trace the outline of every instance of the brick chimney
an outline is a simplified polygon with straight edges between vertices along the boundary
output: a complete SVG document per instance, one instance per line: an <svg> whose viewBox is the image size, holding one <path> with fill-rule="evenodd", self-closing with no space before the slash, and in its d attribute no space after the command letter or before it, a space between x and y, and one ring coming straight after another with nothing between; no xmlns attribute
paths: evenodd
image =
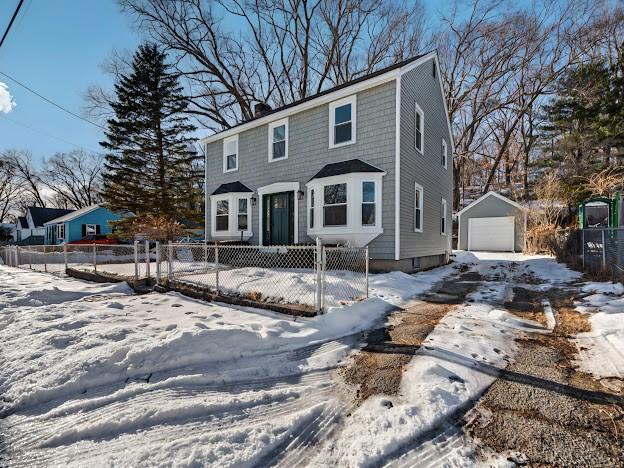
<svg viewBox="0 0 624 468"><path fill-rule="evenodd" d="M263 102L260 102L254 105L254 117L257 118L261 117L266 114L273 110L272 109L271 106Z"/></svg>

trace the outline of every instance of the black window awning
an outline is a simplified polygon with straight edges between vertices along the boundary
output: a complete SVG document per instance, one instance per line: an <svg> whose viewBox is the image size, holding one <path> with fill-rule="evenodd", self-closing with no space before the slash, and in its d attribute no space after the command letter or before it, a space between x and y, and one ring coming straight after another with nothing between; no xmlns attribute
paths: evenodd
<svg viewBox="0 0 624 468"><path fill-rule="evenodd" d="M315 175L309 180L311 180L346 174L353 173L382 173L386 172L379 168L365 162L359 159L354 159L350 160L344 161L329 164L325 166Z"/></svg>
<svg viewBox="0 0 624 468"><path fill-rule="evenodd" d="M253 193L253 190L243 184L239 181L228 183L220 185L211 195L217 195L229 193L243 193L247 192L249 193Z"/></svg>

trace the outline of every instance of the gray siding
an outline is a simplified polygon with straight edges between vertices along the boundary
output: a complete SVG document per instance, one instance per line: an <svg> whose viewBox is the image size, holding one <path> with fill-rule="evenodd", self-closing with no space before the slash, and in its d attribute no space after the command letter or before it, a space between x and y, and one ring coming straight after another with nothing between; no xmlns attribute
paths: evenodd
<svg viewBox="0 0 624 468"><path fill-rule="evenodd" d="M470 205L467 210L459 216L459 230L458 249L463 250L468 250L468 219L473 218L496 217L515 216L515 247L516 251L522 251L524 247L525 214L524 211L494 196L489 196L477 204Z"/></svg>
<svg viewBox="0 0 624 468"><path fill-rule="evenodd" d="M400 258L419 257L444 253L448 250L451 233L452 199L452 146L443 101L443 97L438 81L432 74L432 59L404 74L401 79L401 126L400 159L401 184L400 197ZM414 211L415 205L414 188L416 182L424 188L423 233L414 232ZM415 149L415 101L424 112L424 155ZM444 197L447 203L447 237L440 234L441 201ZM448 144L448 162L446 170L441 163L443 137Z"/></svg>
<svg viewBox="0 0 624 468"><path fill-rule="evenodd" d="M388 259L394 258L395 151L395 80L357 93L357 124L355 144L333 149L328 149L329 105L326 104L289 116L289 156L287 160L268 163L268 124L239 133L239 152L238 171L223 174L222 166L223 140L207 144L207 179L206 194L210 194L221 184L238 180L252 189L279 182L299 182L301 189L305 191L305 183L326 164L349 159L358 158L388 172L383 179L383 205L382 220L384 232L370 243L370 253L373 258ZM306 198L298 202L299 225L298 230L299 242L313 242L306 234L307 219ZM259 244L259 203L252 211L253 238L249 242ZM208 223L212 222L209 204L207 209Z"/></svg>

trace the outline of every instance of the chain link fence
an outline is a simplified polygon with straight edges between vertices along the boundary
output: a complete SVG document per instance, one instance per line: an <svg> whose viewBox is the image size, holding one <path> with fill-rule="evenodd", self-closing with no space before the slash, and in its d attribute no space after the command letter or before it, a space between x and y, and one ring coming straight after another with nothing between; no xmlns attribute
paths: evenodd
<svg viewBox="0 0 624 468"><path fill-rule="evenodd" d="M368 248L328 247L319 244L306 246L253 246L206 244L162 244L136 241L133 245L85 245L6 247L0 248L0 256L5 264L45 272L63 274L70 269L126 281L152 279L158 284L179 285L230 297L236 297L263 303L301 305L318 311L368 298Z"/></svg>
<svg viewBox="0 0 624 468"><path fill-rule="evenodd" d="M581 253L583 268L586 272L595 273L606 272L611 274L614 280L618 279L624 282L624 227L619 228L589 229L583 229L581 233Z"/></svg>

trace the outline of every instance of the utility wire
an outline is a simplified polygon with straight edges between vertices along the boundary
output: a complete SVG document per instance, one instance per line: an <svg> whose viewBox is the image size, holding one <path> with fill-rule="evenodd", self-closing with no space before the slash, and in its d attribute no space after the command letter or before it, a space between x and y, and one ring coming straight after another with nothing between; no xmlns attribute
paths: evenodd
<svg viewBox="0 0 624 468"><path fill-rule="evenodd" d="M2 37L2 39L0 39L0 48L1 48L19 12L21 8L24 1L25 0L20 0L16 8L6 29Z"/></svg>
<svg viewBox="0 0 624 468"><path fill-rule="evenodd" d="M4 72L0 71L0 75L4 76L28 91L68 114L102 130L106 131L107 129L104 127L75 113L68 109L60 105L29 87L29 86L21 82Z"/></svg>

